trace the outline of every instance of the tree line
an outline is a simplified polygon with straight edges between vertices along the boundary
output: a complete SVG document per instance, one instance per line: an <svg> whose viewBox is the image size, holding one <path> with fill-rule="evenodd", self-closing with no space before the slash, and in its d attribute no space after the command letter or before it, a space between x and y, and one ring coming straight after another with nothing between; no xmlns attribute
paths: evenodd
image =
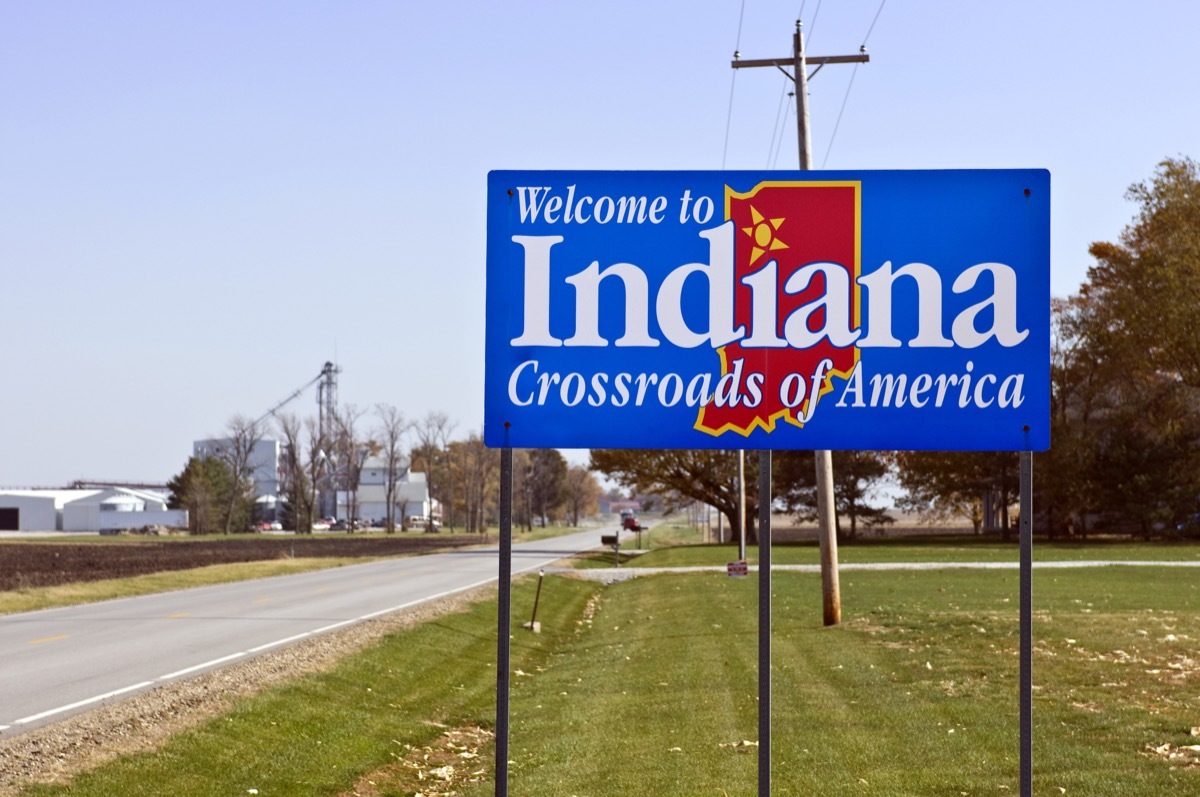
<svg viewBox="0 0 1200 797"><path fill-rule="evenodd" d="M386 533L409 529L410 515L398 489L410 471L424 473L430 497L441 507L440 520L432 510L420 512L426 531L434 532L443 524L449 529L481 534L499 521L500 452L485 447L480 434L471 431L464 439L453 439L455 425L445 413L433 412L412 423L392 404L377 404L371 414L351 404L341 408L327 430L315 418L277 412L270 423L237 415L229 420L212 457L190 457L183 470L168 482L171 507L189 510L189 530L196 535L246 530L257 519L253 458L254 447L269 437L280 442L278 519L285 528L309 534L318 520L336 514L336 493L345 494L345 512L351 520L359 516L358 494L364 463L374 456L382 465L386 514L383 525ZM514 520L525 527L567 521L576 526L580 519L596 512L601 489L594 475L584 467L570 465L558 450L514 451Z"/></svg>

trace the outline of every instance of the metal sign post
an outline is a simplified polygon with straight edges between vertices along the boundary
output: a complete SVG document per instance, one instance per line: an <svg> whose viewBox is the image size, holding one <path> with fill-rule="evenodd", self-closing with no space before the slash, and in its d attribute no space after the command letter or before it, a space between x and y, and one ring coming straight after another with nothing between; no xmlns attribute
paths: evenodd
<svg viewBox="0 0 1200 797"><path fill-rule="evenodd" d="M771 508L772 482L771 477L772 453L768 450L759 453L759 546L758 643L758 694L759 698L758 713L758 797L771 797L771 698L772 676L771 658L772 616Z"/></svg>
<svg viewBox="0 0 1200 797"><path fill-rule="evenodd" d="M511 646L511 590L512 514L512 493L513 483L512 448L501 448L499 522L500 526L498 632L497 645L495 793L496 797L508 797L509 720Z"/></svg>
<svg viewBox="0 0 1200 797"><path fill-rule="evenodd" d="M1019 534L1020 556L1019 584L1020 598L1020 646L1019 701L1020 748L1019 763L1021 797L1032 797L1032 523L1032 452L1024 451L1020 453L1020 481L1019 486L1020 508Z"/></svg>

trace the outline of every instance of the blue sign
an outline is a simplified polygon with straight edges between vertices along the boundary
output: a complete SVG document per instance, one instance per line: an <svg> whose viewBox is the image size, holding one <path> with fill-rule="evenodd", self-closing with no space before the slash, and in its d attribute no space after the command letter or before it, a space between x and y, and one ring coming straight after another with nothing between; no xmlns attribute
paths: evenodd
<svg viewBox="0 0 1200 797"><path fill-rule="evenodd" d="M1045 450L1049 445L1049 173L1044 170L757 172L575 172L493 171L488 179L485 416L484 441L494 447L908 450Z"/></svg>

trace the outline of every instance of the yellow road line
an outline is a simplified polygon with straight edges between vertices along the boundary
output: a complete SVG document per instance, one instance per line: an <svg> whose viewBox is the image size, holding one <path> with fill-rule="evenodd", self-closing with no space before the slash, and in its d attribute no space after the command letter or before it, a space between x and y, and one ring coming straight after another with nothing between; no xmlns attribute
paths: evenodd
<svg viewBox="0 0 1200 797"><path fill-rule="evenodd" d="M37 639L28 641L27 644L33 645L56 641L68 638L70 636L66 634Z"/></svg>

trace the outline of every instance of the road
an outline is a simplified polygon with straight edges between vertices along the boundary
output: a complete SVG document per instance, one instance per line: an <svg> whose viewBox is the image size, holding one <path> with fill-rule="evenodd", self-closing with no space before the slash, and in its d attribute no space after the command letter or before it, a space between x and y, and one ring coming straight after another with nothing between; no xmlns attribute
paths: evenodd
<svg viewBox="0 0 1200 797"><path fill-rule="evenodd" d="M498 580L498 546L387 560L298 574L0 617L0 736L16 735L114 700L239 661L300 640ZM514 545L511 566L514 575L536 570L569 555L599 547L601 529Z"/></svg>

